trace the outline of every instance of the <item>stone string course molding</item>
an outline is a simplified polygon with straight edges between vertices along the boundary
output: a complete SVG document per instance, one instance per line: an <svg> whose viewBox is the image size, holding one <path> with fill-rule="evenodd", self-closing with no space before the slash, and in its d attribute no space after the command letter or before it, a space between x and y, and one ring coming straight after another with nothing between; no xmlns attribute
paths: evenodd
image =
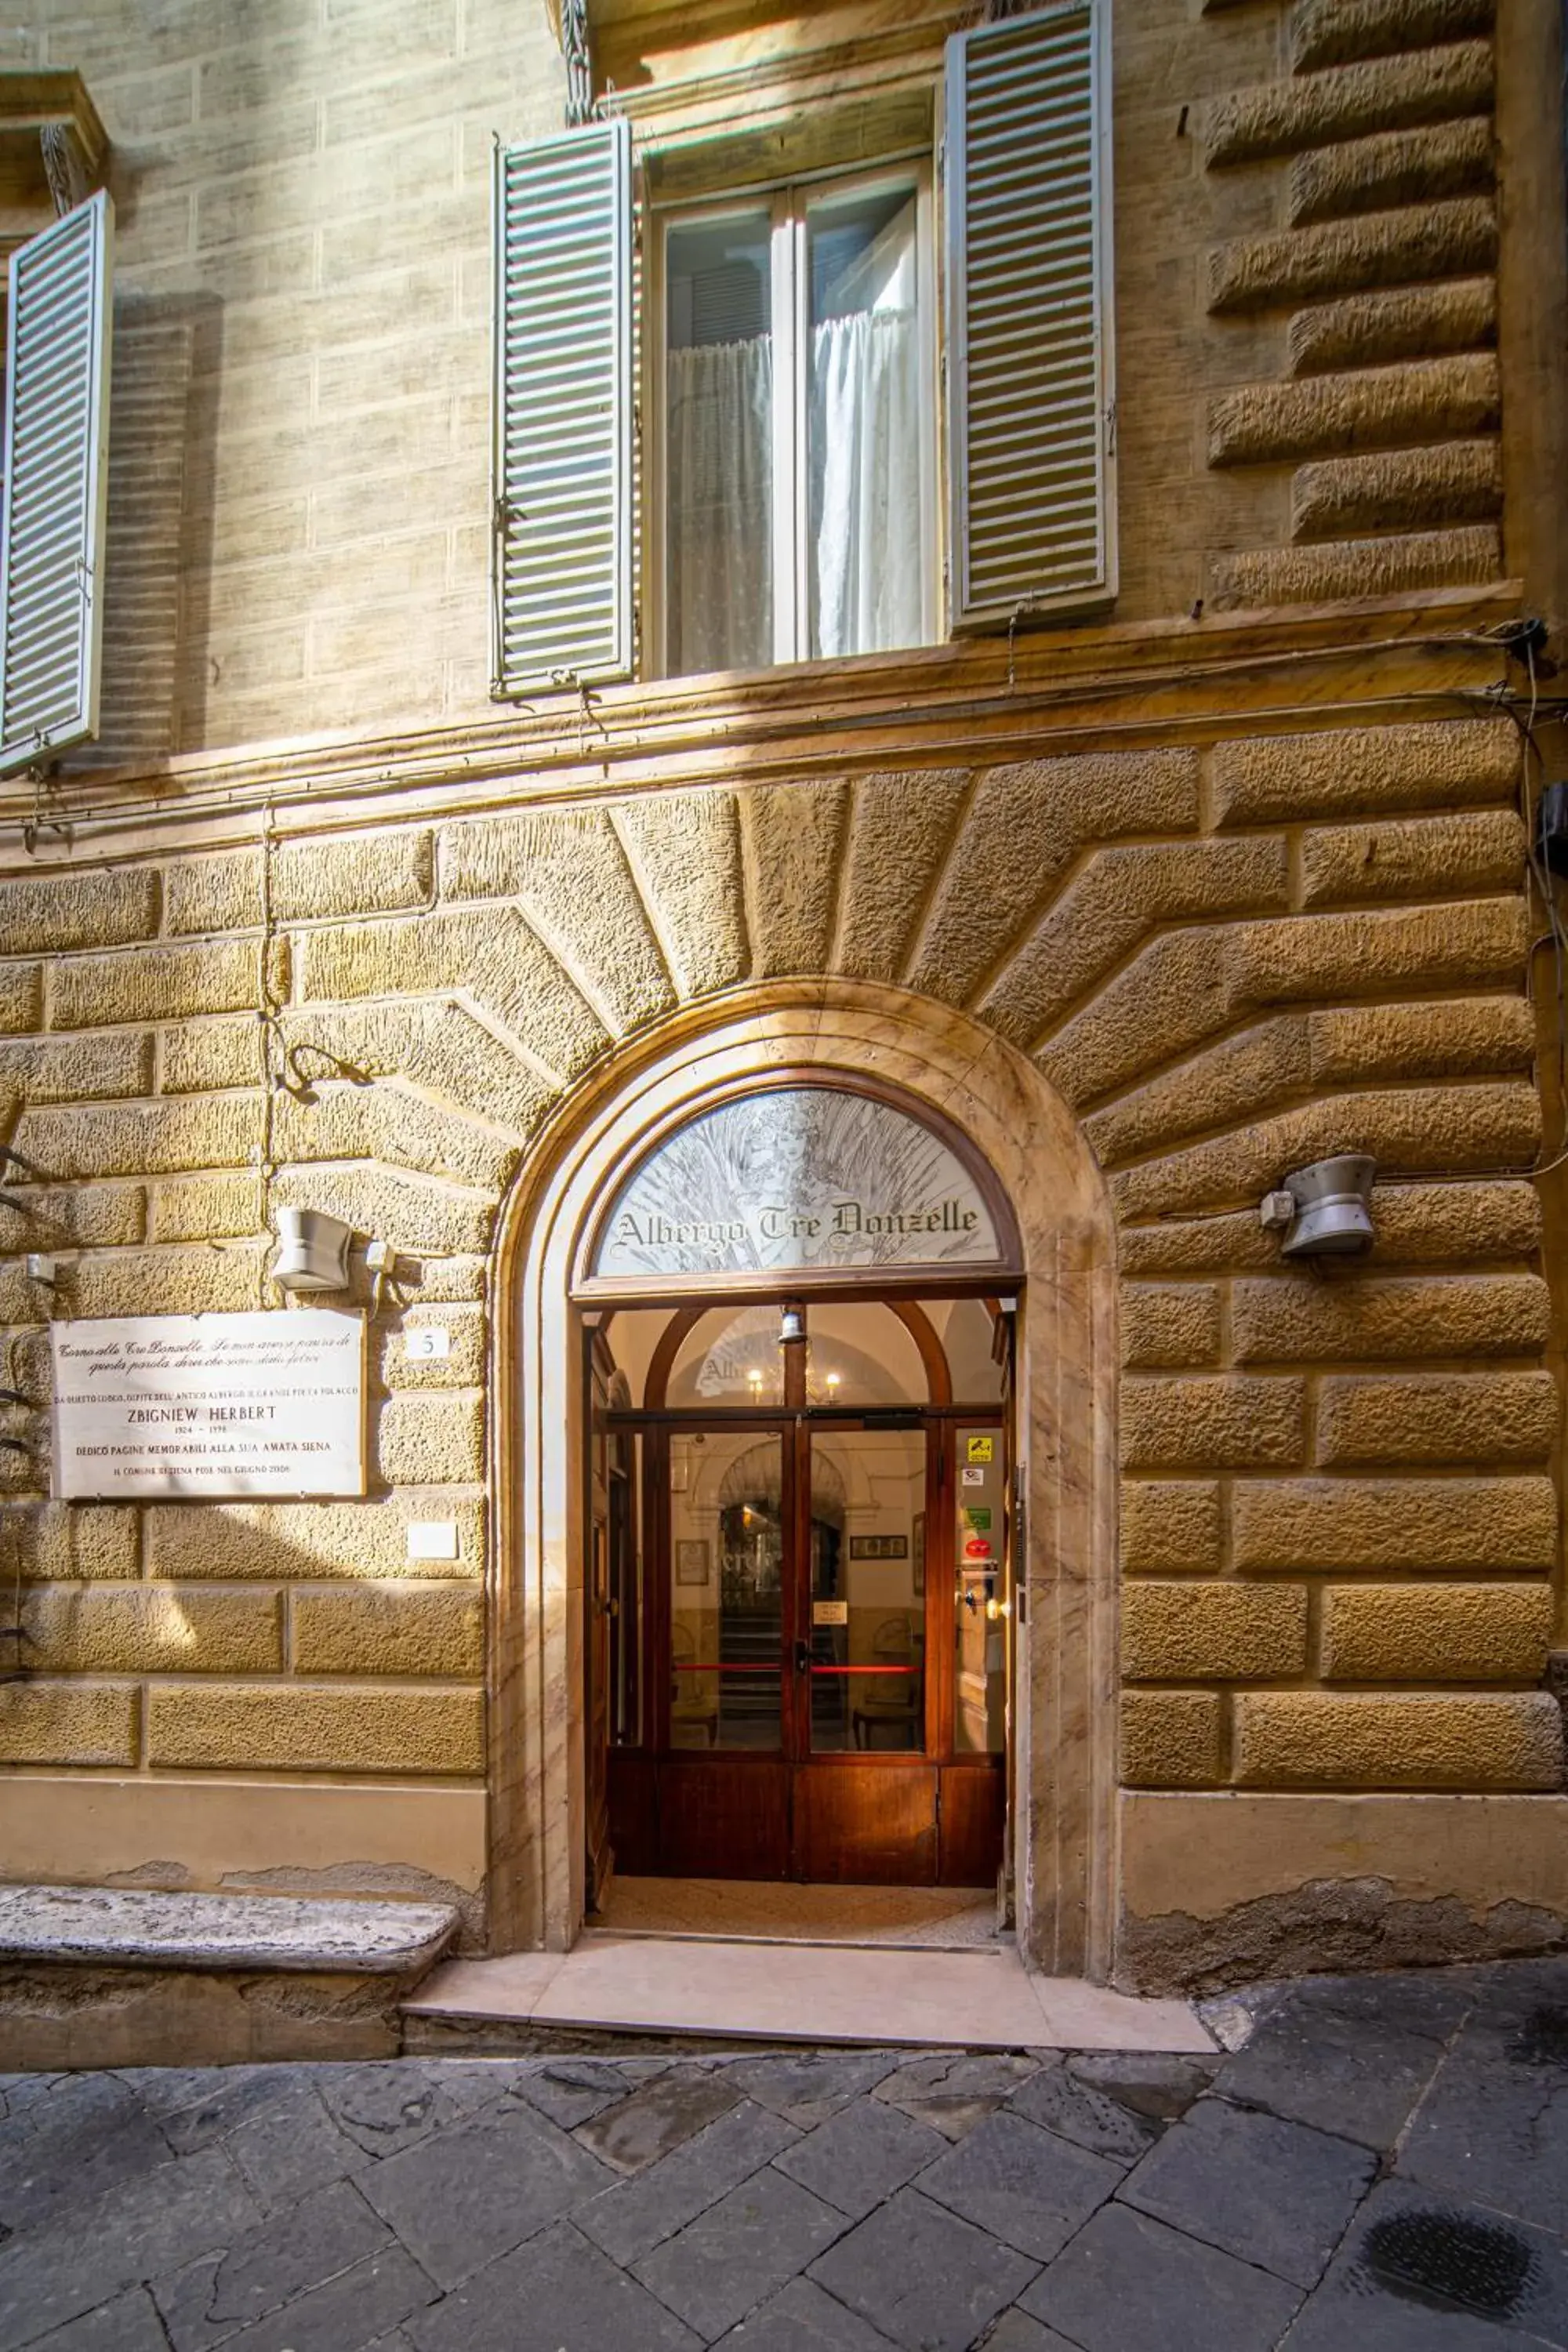
<svg viewBox="0 0 1568 2352"><path fill-rule="evenodd" d="M970 1011L1031 1055L1085 1121L1120 1217L1122 1508L1129 1785L1552 1786L1553 1729L1539 1696L1556 1508L1544 1470L1556 1433L1538 1204L1524 1174L1537 1151L1515 730L1489 719L1336 728L1165 749L636 799L325 838L300 856L277 972L286 1044L317 1049L308 1092L276 1105L274 1199L327 1207L403 1255L408 1277L372 1332L372 1493L366 1502L63 1507L39 1493L46 1458L6 1457L2 1534L22 1579L30 1679L0 1688L0 1759L15 1764L464 1780L481 1774L489 1258L500 1203L554 1104L624 1036L746 983L867 979ZM47 944L37 883L0 879L0 979L19 971L51 1027L6 1049L14 1134L46 1176L0 1234L0 1317L42 1402L47 1333L22 1258L46 1223L63 1254L62 1310L94 1315L253 1307L266 1293L254 1152L262 1133L255 1003L261 945L250 853L221 850L120 875L62 869L48 880L59 945ZM1354 1144L1379 1156L1374 1265L1329 1284L1283 1268L1255 1201L1291 1163ZM452 1520L457 1559L410 1561L411 1521ZM450 1334L447 1359L410 1359L405 1330L437 1321ZM134 978L135 962L195 978L163 992ZM234 928L196 940L174 927L223 916Z"/></svg>
<svg viewBox="0 0 1568 2352"><path fill-rule="evenodd" d="M1231 93L1210 108L1203 131L1209 171L1259 168L1279 176L1285 228L1258 228L1210 250L1207 301L1220 333L1226 320L1286 310L1286 382L1254 382L1215 395L1208 409L1211 467L1298 466L1289 488L1289 547L1243 548L1210 559L1208 605L1217 612L1384 595L1493 580L1501 575L1500 402L1495 358L1497 233L1489 0L1299 0L1289 13L1291 72L1282 80ZM1359 471L1320 461L1363 456Z"/></svg>

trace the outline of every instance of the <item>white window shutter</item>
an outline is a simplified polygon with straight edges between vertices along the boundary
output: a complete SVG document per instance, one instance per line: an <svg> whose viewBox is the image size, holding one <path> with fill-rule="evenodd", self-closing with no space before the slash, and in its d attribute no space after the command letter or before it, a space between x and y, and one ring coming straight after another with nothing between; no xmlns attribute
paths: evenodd
<svg viewBox="0 0 1568 2352"><path fill-rule="evenodd" d="M5 421L5 468L3 539L0 542L0 772L9 772L96 734L101 656L113 221L111 199L100 192L16 249L10 260Z"/></svg>
<svg viewBox="0 0 1568 2352"><path fill-rule="evenodd" d="M626 677L632 670L632 383L630 137L626 122L610 120L529 146L497 152L493 617L495 693L502 698L538 688Z"/></svg>
<svg viewBox="0 0 1568 2352"><path fill-rule="evenodd" d="M947 229L950 618L953 629L1003 625L1021 613L1104 604L1115 593L1108 81L1104 0L1069 0L952 37L947 47Z"/></svg>

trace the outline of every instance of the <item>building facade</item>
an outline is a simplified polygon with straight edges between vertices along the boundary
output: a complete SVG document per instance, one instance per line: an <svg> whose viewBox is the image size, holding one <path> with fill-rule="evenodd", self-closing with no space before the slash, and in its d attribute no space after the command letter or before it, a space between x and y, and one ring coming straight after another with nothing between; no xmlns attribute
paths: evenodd
<svg viewBox="0 0 1568 2352"><path fill-rule="evenodd" d="M99 711L91 740L11 750L0 796L6 1408L0 1868L9 1880L452 1896L479 1951L570 1944L610 1871L996 1883L1032 1966L1159 1991L1293 1969L1548 1948L1564 1935L1560 1342L1561 929L1531 831L1555 756L1564 249L1552 10L1458 0L1095 0L1031 11L856 1L785 12L597 0L558 21L497 0L44 3L0 80L21 238L112 198L114 243ZM116 1318L342 1309L366 1318L366 1492L127 1500L49 1457L61 1328ZM1303 1165L1352 1152L1376 1159L1366 1256L1290 1260L1259 1204ZM304 1208L353 1229L346 1286L288 1303L270 1277L279 1212Z"/></svg>

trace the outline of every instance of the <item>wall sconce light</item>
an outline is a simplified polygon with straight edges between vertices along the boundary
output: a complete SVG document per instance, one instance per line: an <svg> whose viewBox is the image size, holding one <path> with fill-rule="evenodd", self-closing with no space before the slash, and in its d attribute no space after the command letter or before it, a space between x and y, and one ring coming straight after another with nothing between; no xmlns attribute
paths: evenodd
<svg viewBox="0 0 1568 2352"><path fill-rule="evenodd" d="M1375 1235L1369 1202L1377 1162L1368 1154L1345 1154L1321 1160L1286 1176L1281 1188L1266 1195L1259 1215L1265 1228L1282 1231L1281 1255L1287 1258L1360 1255L1371 1248Z"/></svg>
<svg viewBox="0 0 1568 2352"><path fill-rule="evenodd" d="M348 1255L354 1228L336 1217L315 1210L279 1208L275 1215L279 1248L270 1271L279 1288L289 1294L346 1289L349 1282Z"/></svg>
<svg viewBox="0 0 1568 2352"><path fill-rule="evenodd" d="M781 1346L803 1343L806 1337L805 1309L797 1304L786 1304L782 1307L779 1340Z"/></svg>

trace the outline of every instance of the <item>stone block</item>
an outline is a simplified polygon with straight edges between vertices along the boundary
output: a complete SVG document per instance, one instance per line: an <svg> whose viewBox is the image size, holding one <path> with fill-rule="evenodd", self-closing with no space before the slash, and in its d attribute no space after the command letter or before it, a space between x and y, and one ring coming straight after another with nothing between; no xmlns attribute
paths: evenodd
<svg viewBox="0 0 1568 2352"><path fill-rule="evenodd" d="M1144 1285L1123 1284L1121 1294L1123 1364L1130 1369L1211 1364L1217 1361L1220 1345L1220 1300L1216 1287L1201 1284Z"/></svg>
<svg viewBox="0 0 1568 2352"><path fill-rule="evenodd" d="M1556 1554L1557 1514L1554 1489L1547 1477L1524 1476L1237 1481L1231 1493L1234 1563L1242 1570L1362 1570L1527 1571L1550 1570Z"/></svg>
<svg viewBox="0 0 1568 2352"><path fill-rule="evenodd" d="M275 1672L282 1664L280 1607L275 1591L242 1590L214 1593L165 1584L89 1584L36 1586L25 1607L28 1664L45 1671L109 1675L249 1673Z"/></svg>
<svg viewBox="0 0 1568 2352"><path fill-rule="evenodd" d="M1268 1102L1309 1088L1313 1074L1308 1024L1300 1017L1285 1017L1232 1035L1083 1120L1085 1131L1102 1167L1110 1167L1160 1148L1177 1138L1252 1116Z"/></svg>
<svg viewBox="0 0 1568 2352"><path fill-rule="evenodd" d="M274 1103L272 1147L278 1162L308 1163L318 1160L371 1161L498 1193L504 1189L521 1157L521 1139L495 1133L494 1128L428 1102L394 1079L375 1079L363 1085L346 1080L310 1085L309 1098L284 1093Z"/></svg>
<svg viewBox="0 0 1568 2352"><path fill-rule="evenodd" d="M1472 195L1291 230L1262 233L1212 249L1207 257L1207 308L1217 316L1236 316L1421 280L1470 276L1494 268L1498 246L1496 216L1490 198ZM1321 447L1352 446L1342 442L1315 445Z"/></svg>
<svg viewBox="0 0 1568 2352"><path fill-rule="evenodd" d="M1071 1105L1081 1106L1143 1078L1150 1069L1177 1059L1231 1022L1237 1013L1234 944L1219 927L1196 927L1154 937L1033 1055L1037 1066Z"/></svg>
<svg viewBox="0 0 1568 2352"><path fill-rule="evenodd" d="M1373 1198L1378 1266L1529 1258L1540 1247L1541 1213L1534 1189L1523 1181L1375 1184ZM1255 1209L1182 1222L1177 1219L1122 1227L1118 1244L1121 1270L1129 1278L1170 1274L1277 1272L1280 1265L1278 1238L1260 1228Z"/></svg>
<svg viewBox="0 0 1568 2352"><path fill-rule="evenodd" d="M1486 1276L1367 1276L1330 1286L1294 1276L1237 1282L1232 1292L1232 1333L1236 1360L1241 1363L1527 1356L1545 1347L1550 1327L1550 1296L1545 1283L1533 1275L1498 1274Z"/></svg>
<svg viewBox="0 0 1568 2352"><path fill-rule="evenodd" d="M747 922L752 949L752 974L755 980L820 971L828 969L834 913L842 870L849 791L841 781L757 787L740 794Z"/></svg>
<svg viewBox="0 0 1568 2352"><path fill-rule="evenodd" d="M1532 1086L1500 1082L1346 1093L1278 1113L1210 1141L1198 1142L1113 1175L1110 1188L1120 1217L1132 1218L1224 1205L1238 1198L1260 1198L1285 1171L1338 1152L1362 1152L1407 1170L1496 1166L1499 1161L1527 1165L1540 1146L1540 1103Z"/></svg>
<svg viewBox="0 0 1568 2352"><path fill-rule="evenodd" d="M1298 154L1289 170L1287 213L1292 226L1349 217L1359 214L1490 189L1494 178L1492 123L1489 116L1478 116L1426 129L1380 134Z"/></svg>
<svg viewBox="0 0 1568 2352"><path fill-rule="evenodd" d="M1555 1383L1549 1370L1329 1377L1321 1383L1317 1414L1317 1459L1325 1465L1336 1467L1451 1462L1482 1465L1549 1461L1558 1443L1562 1414Z"/></svg>
<svg viewBox="0 0 1568 2352"><path fill-rule="evenodd" d="M434 847L430 833L415 827L364 835L340 835L275 843L266 898L275 923L334 918L356 920L366 915L426 906L434 890ZM165 881L166 929L174 935L257 928L264 919L261 850L247 847L176 862L168 868Z"/></svg>
<svg viewBox="0 0 1568 2352"><path fill-rule="evenodd" d="M382 920L309 932L303 940L303 998L310 1002L438 994L461 987L495 1013L538 1064L560 1084L577 1075L608 1046L608 1034L571 981L515 908L499 904L480 910L443 912L416 920Z"/></svg>
<svg viewBox="0 0 1568 2352"><path fill-rule="evenodd" d="M59 870L0 882L0 955L52 954L80 947L103 947L153 938L159 922L158 876L144 867L123 867L109 872Z"/></svg>
<svg viewBox="0 0 1568 2352"><path fill-rule="evenodd" d="M1209 410L1208 462L1215 467L1279 463L1383 449L1399 443L1489 435L1501 415L1498 359L1489 352L1451 355L1392 366L1247 385L1215 398Z"/></svg>
<svg viewBox="0 0 1568 2352"><path fill-rule="evenodd" d="M682 999L689 1000L739 982L747 974L749 961L743 918L744 897L739 815L734 795L725 791L649 792L619 804L614 818L649 918Z"/></svg>
<svg viewBox="0 0 1568 2352"><path fill-rule="evenodd" d="M26 1033L41 1026L43 1000L42 971L37 964L19 964L0 965L0 1034Z"/></svg>
<svg viewBox="0 0 1568 2352"><path fill-rule="evenodd" d="M1320 1087L1352 1085L1373 1078L1408 1078L1488 1075L1529 1069L1536 1048L1532 1007L1523 995L1438 1000L1399 1005L1366 1005L1314 1012L1308 1018L1312 1080Z"/></svg>
<svg viewBox="0 0 1568 2352"><path fill-rule="evenodd" d="M1522 1181L1374 1185L1373 1199L1379 1259L1386 1265L1531 1257L1540 1247L1541 1209L1533 1186Z"/></svg>
<svg viewBox="0 0 1568 2352"><path fill-rule="evenodd" d="M152 1236L158 1244L239 1238L256 1235L260 1227L262 1204L258 1179L246 1173L172 1179L156 1183L153 1189Z"/></svg>
<svg viewBox="0 0 1568 2352"><path fill-rule="evenodd" d="M1248 825L1338 814L1359 818L1382 810L1420 810L1483 804L1511 806L1517 792L1521 761L1519 731L1504 719L1421 721L1284 736L1260 736L1218 743L1212 753L1212 785L1217 821Z"/></svg>
<svg viewBox="0 0 1568 2352"><path fill-rule="evenodd" d="M1426 588L1487 583L1502 576L1501 540L1496 526L1477 524L1372 540L1336 540L1315 546L1265 550L1214 557L1209 567L1208 605L1216 613L1402 594Z"/></svg>
<svg viewBox="0 0 1568 2352"><path fill-rule="evenodd" d="M1307 1666L1308 1593L1305 1585L1251 1585L1234 1581L1152 1582L1134 1580L1124 1583L1121 1594L1121 1660L1123 1675L1131 1682L1198 1682L1298 1675Z"/></svg>
<svg viewBox="0 0 1568 2352"><path fill-rule="evenodd" d="M150 1574L161 1577L317 1582L344 1579L381 1581L393 1579L478 1580L484 1575L483 1504L474 1495L437 1490L351 1502L153 1505L144 1515ZM458 1557L451 1561L409 1559L410 1524L450 1521L457 1528Z"/></svg>
<svg viewBox="0 0 1568 2352"><path fill-rule="evenodd" d="M13 1090L32 1103L65 1103L100 1098L133 1097L152 1091L154 1041L150 1032L125 1031L108 1034L0 1044L0 1090Z"/></svg>
<svg viewBox="0 0 1568 2352"><path fill-rule="evenodd" d="M510 1045L487 1027L461 1002L441 1001L318 1006L282 1017L285 1068L306 1108L319 1102L324 1084L342 1077L364 1087L380 1079L414 1090L458 1113L479 1118L489 1126L510 1125L519 1136L533 1134L554 1103L558 1090Z"/></svg>
<svg viewBox="0 0 1568 2352"><path fill-rule="evenodd" d="M463 1678L480 1676L484 1662L483 1603L479 1594L455 1585L427 1591L405 1585L384 1588L363 1585L342 1592L300 1591L293 1601L293 1666L301 1674Z"/></svg>
<svg viewBox="0 0 1568 2352"><path fill-rule="evenodd" d="M1221 1777L1222 1701L1216 1694L1204 1691L1129 1690L1122 1695L1121 1711L1121 1777L1122 1784L1131 1788L1213 1786Z"/></svg>
<svg viewBox="0 0 1568 2352"><path fill-rule="evenodd" d="M39 1680L0 1685L0 1762L10 1764L60 1764L79 1766L130 1766L136 1763L139 1717L137 1691L128 1685Z"/></svg>
<svg viewBox="0 0 1568 2352"><path fill-rule="evenodd" d="M1084 844L1129 834L1181 833L1195 828L1198 815L1198 762L1191 751L1163 751L1101 753L995 767L980 777L914 950L906 984L946 1003L963 1003L1034 913L1044 905Z"/></svg>
<svg viewBox="0 0 1568 2352"><path fill-rule="evenodd" d="M65 959L49 969L49 1024L58 1030L175 1019L194 1014L231 1013L258 1006L261 982L259 941L230 941L198 946L144 948L137 952ZM274 997L286 997L288 986L287 941L273 942L272 983Z"/></svg>
<svg viewBox="0 0 1568 2352"><path fill-rule="evenodd" d="M1305 1383L1299 1380L1226 1376L1208 1378L1131 1378L1122 1381L1120 1398L1122 1459L1129 1469L1221 1469L1299 1464L1304 1452Z"/></svg>
<svg viewBox="0 0 1568 2352"><path fill-rule="evenodd" d="M483 1312L476 1307L429 1308L420 1304L404 1315L395 1325L373 1335L380 1383L391 1390L478 1388L483 1384L486 1364L486 1326ZM446 1333L447 1354L430 1357L416 1352L418 1333L435 1328Z"/></svg>
<svg viewBox="0 0 1568 2352"><path fill-rule="evenodd" d="M261 1277L275 1248L270 1241L252 1246L167 1247L82 1257L68 1275L66 1295L72 1311L84 1318L247 1311L268 1302Z"/></svg>
<svg viewBox="0 0 1568 2352"><path fill-rule="evenodd" d="M264 1035L259 1014L252 1013L171 1025L163 1035L161 1089L165 1094L197 1093L260 1085L264 1073Z"/></svg>
<svg viewBox="0 0 1568 2352"><path fill-rule="evenodd" d="M441 842L442 896L450 898L515 897L556 957L618 1034L642 1024L670 1007L676 995L616 831L606 811L529 811L516 816L464 821L445 829Z"/></svg>
<svg viewBox="0 0 1568 2352"><path fill-rule="evenodd" d="M1220 1560L1221 1509L1218 1483L1211 1480L1154 1481L1123 1479L1121 1490L1120 1549L1122 1570L1129 1574L1203 1574L1216 1571Z"/></svg>
<svg viewBox="0 0 1568 2352"><path fill-rule="evenodd" d="M1385 289L1321 304L1291 317L1287 336L1289 373L1300 376L1488 348L1495 342L1497 327L1496 280L1490 275L1415 287Z"/></svg>
<svg viewBox="0 0 1568 2352"><path fill-rule="evenodd" d="M16 1563L25 1580L41 1581L77 1580L135 1580L140 1575L140 1515L132 1507L52 1503L8 1504L0 1515L0 1541L5 1547L4 1557Z"/></svg>
<svg viewBox="0 0 1568 2352"><path fill-rule="evenodd" d="M271 1192L275 1205L311 1206L343 1219L361 1234L378 1236L415 1260L437 1261L447 1255L462 1257L489 1250L497 1210L493 1196L373 1164L343 1168L309 1166L280 1169ZM424 1292L439 1268L426 1262ZM472 1295L467 1281L462 1296Z"/></svg>
<svg viewBox="0 0 1568 2352"><path fill-rule="evenodd" d="M1237 1780L1243 1786L1550 1790L1561 1786L1563 1729L1561 1707L1547 1694L1427 1694L1394 1696L1305 1692L1243 1693L1236 1701Z"/></svg>
<svg viewBox="0 0 1568 2352"><path fill-rule="evenodd" d="M1298 73L1293 79L1231 92L1210 108L1203 128L1205 160L1209 168L1291 154L1368 134L1451 121L1490 111L1494 68L1489 41L1473 40L1368 60L1335 64L1331 71Z"/></svg>
<svg viewBox="0 0 1568 2352"><path fill-rule="evenodd" d="M1333 901L1451 896L1517 887L1522 879L1526 849L1523 825L1514 812L1500 809L1305 831L1300 847L1303 901L1310 906Z"/></svg>
<svg viewBox="0 0 1568 2352"><path fill-rule="evenodd" d="M1493 25L1495 0L1296 0L1289 21L1292 67L1297 73L1414 50L1489 33Z"/></svg>
<svg viewBox="0 0 1568 2352"><path fill-rule="evenodd" d="M399 1393L384 1402L375 1414L374 1455L383 1479L393 1485L443 1485L479 1481L484 1475L485 1421L483 1395L461 1392Z"/></svg>
<svg viewBox="0 0 1568 2352"><path fill-rule="evenodd" d="M70 1245L112 1246L141 1241L146 1232L146 1204L144 1190L138 1184L93 1184L84 1187L16 1184L7 1177L4 1188L22 1207L0 1201L0 1253Z"/></svg>
<svg viewBox="0 0 1568 2352"><path fill-rule="evenodd" d="M1447 442L1437 446L1331 458L1301 467L1292 479L1291 535L1297 541L1326 540L1356 531L1417 531L1424 528L1492 518L1502 510L1501 443L1494 437Z"/></svg>
<svg viewBox="0 0 1568 2352"><path fill-rule="evenodd" d="M1097 847L980 1000L981 1018L1026 1049L1114 966L1154 923L1213 913L1283 908L1289 901L1288 859L1284 839L1254 836L1239 857L1226 855L1232 845L1213 841Z"/></svg>
<svg viewBox="0 0 1568 2352"><path fill-rule="evenodd" d="M1258 1004L1341 993L1353 997L1395 993L1409 981L1517 984L1521 977L1525 909L1521 898L1496 898L1463 904L1321 914L1282 921L1256 921L1238 928L1237 989Z"/></svg>
<svg viewBox="0 0 1568 2352"><path fill-rule="evenodd" d="M1429 1583L1328 1589L1323 1600L1321 1668L1325 1680L1359 1683L1537 1682L1543 1672L1554 1622L1551 1586L1541 1583Z"/></svg>
<svg viewBox="0 0 1568 2352"><path fill-rule="evenodd" d="M912 932L952 839L971 777L964 770L941 770L906 774L870 774L854 785L845 876L840 897L840 932L833 969L851 977L892 983L903 969Z"/></svg>
<svg viewBox="0 0 1568 2352"><path fill-rule="evenodd" d="M154 1767L239 1771L279 1769L385 1772L405 1777L480 1774L484 1769L482 1693L476 1689L347 1689L282 1681L268 1685L155 1684L149 1691L149 1760Z"/></svg>

